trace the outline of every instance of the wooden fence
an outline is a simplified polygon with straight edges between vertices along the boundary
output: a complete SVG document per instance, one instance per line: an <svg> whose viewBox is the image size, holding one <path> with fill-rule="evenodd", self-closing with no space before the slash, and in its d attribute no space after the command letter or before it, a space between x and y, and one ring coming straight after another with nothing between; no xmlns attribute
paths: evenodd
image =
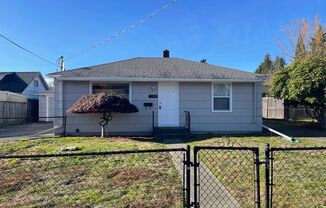
<svg viewBox="0 0 326 208"><path fill-rule="evenodd" d="M270 97L264 97L262 100L262 105L263 109L262 110L263 114L263 118L274 119L282 119L289 120L287 119L294 120L305 120L309 119L313 120L308 112L311 110L307 109L303 106L291 107L284 105L284 101Z"/></svg>
<svg viewBox="0 0 326 208"><path fill-rule="evenodd" d="M0 126L22 122L25 120L21 119L18 118L25 118L27 117L27 101L26 97L18 94L7 92L2 92L1 90L0 95ZM18 119L4 119L6 118L16 118Z"/></svg>
<svg viewBox="0 0 326 208"><path fill-rule="evenodd" d="M276 119L283 119L285 118L285 114L284 101L270 97L264 97L262 100L262 105L263 109L262 110L263 114L263 118Z"/></svg>

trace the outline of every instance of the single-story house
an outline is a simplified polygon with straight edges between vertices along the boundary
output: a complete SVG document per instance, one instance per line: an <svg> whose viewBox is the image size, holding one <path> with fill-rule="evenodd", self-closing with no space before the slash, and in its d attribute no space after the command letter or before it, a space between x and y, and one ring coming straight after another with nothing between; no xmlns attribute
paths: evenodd
<svg viewBox="0 0 326 208"><path fill-rule="evenodd" d="M53 89L51 86L48 90L41 92L38 94L39 98L39 113L40 121L44 121L49 122L53 121L53 118L50 118L54 116L53 95Z"/></svg>
<svg viewBox="0 0 326 208"><path fill-rule="evenodd" d="M162 58L135 58L104 64L53 73L48 75L54 79L54 116L67 116L66 123L66 134L77 135L100 135L100 114L73 114L67 113L67 109L71 107L81 96L87 94L112 91L126 98L140 110L136 113L126 114L113 114L113 119L108 126L108 133L112 135L151 135L154 127L176 127L186 125L186 116L185 111L189 112L191 119L191 133L229 133L260 132L262 128L262 93L261 80L256 74L229 68L178 58L169 58L169 52L165 50ZM63 125L63 119L55 119L54 126Z"/></svg>

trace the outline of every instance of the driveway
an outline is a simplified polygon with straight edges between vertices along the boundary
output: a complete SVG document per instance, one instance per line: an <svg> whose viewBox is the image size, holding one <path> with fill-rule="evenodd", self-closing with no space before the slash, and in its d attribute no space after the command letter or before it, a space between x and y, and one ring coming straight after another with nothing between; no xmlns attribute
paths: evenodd
<svg viewBox="0 0 326 208"><path fill-rule="evenodd" d="M38 122L34 123L27 123L15 125L5 126L0 126L0 142L7 141L16 140L24 138L28 138L35 137L37 134L37 137L49 137L53 136L53 131L49 129L53 129L53 123L47 123Z"/></svg>

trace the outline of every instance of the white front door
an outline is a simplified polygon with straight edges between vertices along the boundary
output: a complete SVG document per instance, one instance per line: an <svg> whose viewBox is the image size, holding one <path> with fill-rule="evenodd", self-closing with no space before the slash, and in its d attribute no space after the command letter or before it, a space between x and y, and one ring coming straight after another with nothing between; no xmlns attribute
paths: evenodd
<svg viewBox="0 0 326 208"><path fill-rule="evenodd" d="M177 82L159 82L158 85L158 126L179 126L179 83Z"/></svg>

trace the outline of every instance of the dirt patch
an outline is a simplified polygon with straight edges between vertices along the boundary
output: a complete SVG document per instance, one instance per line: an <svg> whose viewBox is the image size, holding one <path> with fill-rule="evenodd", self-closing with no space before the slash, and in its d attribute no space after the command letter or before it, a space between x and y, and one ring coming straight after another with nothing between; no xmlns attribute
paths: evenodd
<svg viewBox="0 0 326 208"><path fill-rule="evenodd" d="M137 200L133 202L132 202L126 207L131 208L154 208L152 207L161 208L166 208L173 207L174 203L174 198L173 201L170 199L159 199L157 200Z"/></svg>
<svg viewBox="0 0 326 208"><path fill-rule="evenodd" d="M120 186L128 186L138 181L149 181L154 179L158 176L157 175L156 171L152 170L148 170L139 168L122 168L120 169L114 170L113 172L109 177L113 179L115 185Z"/></svg>
<svg viewBox="0 0 326 208"><path fill-rule="evenodd" d="M130 139L129 139L125 137L113 137L109 139L113 141L111 142L130 142Z"/></svg>

